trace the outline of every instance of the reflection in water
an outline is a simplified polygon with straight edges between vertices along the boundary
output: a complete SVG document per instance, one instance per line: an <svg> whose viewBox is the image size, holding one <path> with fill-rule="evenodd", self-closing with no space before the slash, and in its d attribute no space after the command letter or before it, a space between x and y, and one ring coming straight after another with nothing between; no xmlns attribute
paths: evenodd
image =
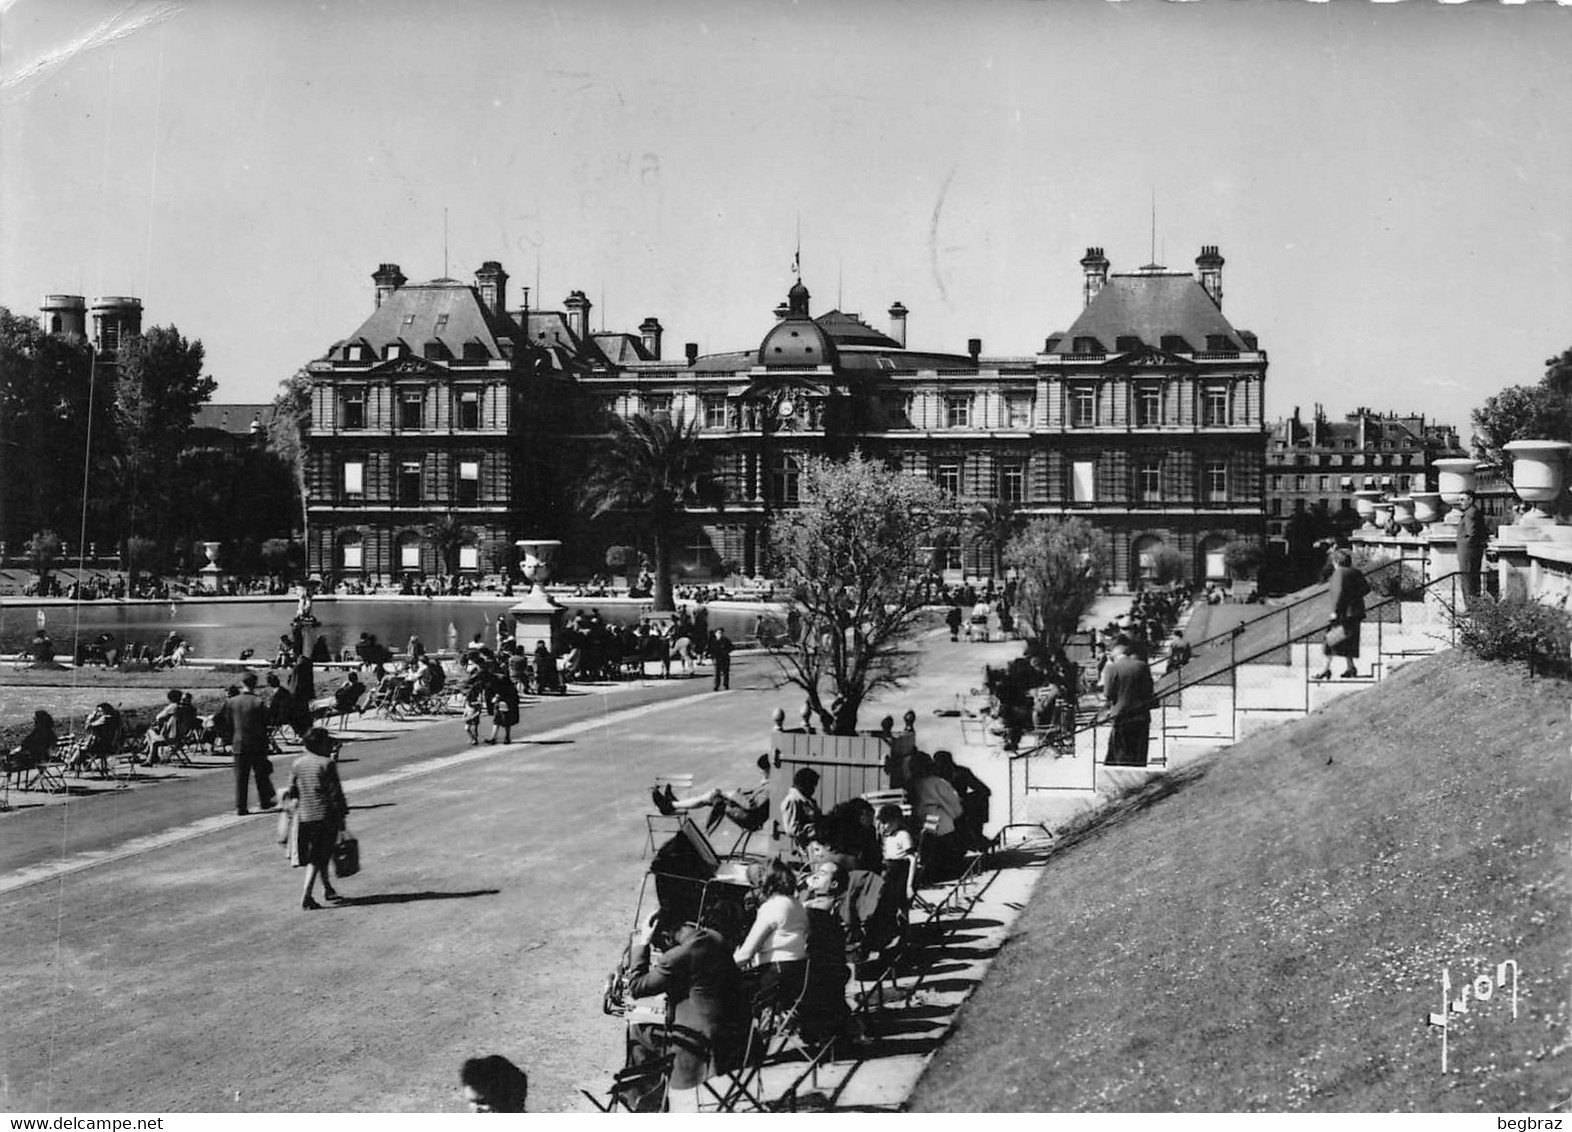
<svg viewBox="0 0 1572 1132"><path fill-rule="evenodd" d="M38 627L40 612L59 653L68 655L74 638L88 643L104 631L114 634L122 644L149 644L156 649L171 630L190 641L194 657L236 658L247 647L260 656L272 656L297 609L293 597L274 600L242 599L161 603L84 602L80 604L0 604L0 653L12 654L24 647ZM322 624L304 631L308 651L321 634L334 654L356 643L361 633L369 633L395 651L403 651L411 635L418 635L429 650L446 649L451 624L461 646L479 632L494 646L496 620L517 598L402 598L344 599L325 597L316 599L314 610ZM723 627L734 640L753 638L758 609L712 609L709 613L710 628ZM569 608L569 618L580 608L596 608L606 620L617 623L635 622L648 611L648 604L619 601L586 601Z"/></svg>

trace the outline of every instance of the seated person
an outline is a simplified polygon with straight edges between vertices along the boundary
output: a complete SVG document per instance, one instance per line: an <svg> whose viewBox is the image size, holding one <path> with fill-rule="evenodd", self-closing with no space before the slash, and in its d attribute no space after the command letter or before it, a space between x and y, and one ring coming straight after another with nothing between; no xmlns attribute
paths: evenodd
<svg viewBox="0 0 1572 1132"><path fill-rule="evenodd" d="M705 823L706 833L713 832L725 818L729 818L743 830L760 830L768 819L770 803L769 796L770 756L766 753L755 762L763 776L755 786L727 793L717 788L704 793L684 798L676 798L669 784L663 789L651 787L652 799L658 811L668 816L709 806L711 812Z"/></svg>
<svg viewBox="0 0 1572 1132"><path fill-rule="evenodd" d="M991 789L978 778L970 769L955 763L952 755L947 749L934 752L932 761L935 774L951 785L960 801L961 816L957 823L962 835L962 840L968 848L985 849L989 843L984 830L990 815Z"/></svg>
<svg viewBox="0 0 1572 1132"><path fill-rule="evenodd" d="M906 787L912 804L913 824L921 823L924 828L930 815L936 819L934 835L936 839L931 849L931 867L933 875L942 877L953 873L964 855L966 846L958 831L964 812L960 797L951 784L935 773L931 758L923 752L917 752L909 763L911 779Z"/></svg>
<svg viewBox="0 0 1572 1132"><path fill-rule="evenodd" d="M742 978L724 937L705 920L677 926L670 946L652 960L652 940L667 933L658 913L631 946L626 976L626 992L634 998L664 994L669 1050L674 1058L669 1083L672 1091L696 1090L703 1081L740 1061L746 1041L746 1017L742 995ZM686 1107L687 1097L672 1096L673 1107Z"/></svg>
<svg viewBox="0 0 1572 1132"><path fill-rule="evenodd" d="M795 875L785 863L777 858L765 864L750 866L747 874L759 903L754 922L746 938L732 956L739 966L752 963L744 972L744 984L754 1015L768 1007L791 1008L801 996L807 969L807 914L795 896L797 887Z"/></svg>
<svg viewBox="0 0 1572 1132"><path fill-rule="evenodd" d="M798 848L805 848L816 824L822 816L814 796L820 777L812 768L801 767L794 774L791 788L784 797L781 804L781 825L783 834Z"/></svg>
<svg viewBox="0 0 1572 1132"><path fill-rule="evenodd" d="M351 670L347 676L346 682L333 692L335 709L339 714L345 714L358 708L366 688L355 671Z"/></svg>
<svg viewBox="0 0 1572 1132"><path fill-rule="evenodd" d="M5 758L5 771L14 771L32 768L47 763L58 740L53 719L49 712L41 709L35 711L33 726L17 747L10 749Z"/></svg>
<svg viewBox="0 0 1572 1132"><path fill-rule="evenodd" d="M180 707L183 695L180 689L170 689L166 694L166 703L156 715L146 734L146 760L148 765L156 765L161 762L163 750L176 744L184 736L179 727Z"/></svg>
<svg viewBox="0 0 1572 1132"><path fill-rule="evenodd" d="M505 1057L493 1054L482 1058L469 1058L461 1065L461 1082L466 1102L471 1112L484 1113L521 1113L526 1111L528 1080L524 1071Z"/></svg>
<svg viewBox="0 0 1572 1132"><path fill-rule="evenodd" d="M800 1006L800 1029L804 1039L814 1044L833 1038L844 1030L850 1014L846 999L846 989L851 973L847 960L847 935L840 908L847 891L847 874L836 863L826 860L817 865L807 877L801 897L808 923L807 935L808 971Z"/></svg>
<svg viewBox="0 0 1572 1132"><path fill-rule="evenodd" d="M100 702L85 720L86 738L70 764L72 769L80 769L93 760L104 760L116 753L121 724L120 712L107 702Z"/></svg>

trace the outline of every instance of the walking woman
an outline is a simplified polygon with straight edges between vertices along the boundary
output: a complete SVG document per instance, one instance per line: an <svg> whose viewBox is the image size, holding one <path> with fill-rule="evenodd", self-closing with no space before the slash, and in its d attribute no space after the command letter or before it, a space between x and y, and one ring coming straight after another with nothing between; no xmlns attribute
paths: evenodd
<svg viewBox="0 0 1572 1132"><path fill-rule="evenodd" d="M305 753L294 762L284 798L294 817L290 840L290 864L307 869L301 907L307 911L321 908L312 895L319 876L325 900L335 902L342 899L329 880L329 862L339 835L344 827L347 808L336 766L332 758L335 742L324 728L310 728L304 739Z"/></svg>
<svg viewBox="0 0 1572 1132"><path fill-rule="evenodd" d="M500 732L504 744L511 744L511 728L519 720L519 698L517 689L505 672L495 668L491 673L488 690L493 726L492 734L486 743L496 743Z"/></svg>
<svg viewBox="0 0 1572 1132"><path fill-rule="evenodd" d="M1366 614L1364 599L1369 590L1364 574L1352 565L1352 556L1348 549L1338 549L1332 553L1333 570L1329 592L1333 607L1323 645L1326 660L1323 669L1311 678L1318 680L1329 679L1334 657L1341 657L1346 661L1342 677L1351 678L1358 676L1355 661L1359 655L1361 626Z"/></svg>

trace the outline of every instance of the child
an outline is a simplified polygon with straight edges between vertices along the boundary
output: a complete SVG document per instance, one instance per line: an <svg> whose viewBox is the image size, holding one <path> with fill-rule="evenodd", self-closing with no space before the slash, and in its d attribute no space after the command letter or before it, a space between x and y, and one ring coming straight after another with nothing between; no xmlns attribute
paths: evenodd
<svg viewBox="0 0 1572 1132"><path fill-rule="evenodd" d="M885 803L877 813L878 830L882 838L883 857L887 861L913 856L914 850L913 841L900 807L892 803Z"/></svg>
<svg viewBox="0 0 1572 1132"><path fill-rule="evenodd" d="M475 687L469 690L466 696L464 714L464 723L471 745L479 744L478 732L482 709L482 701L479 687Z"/></svg>

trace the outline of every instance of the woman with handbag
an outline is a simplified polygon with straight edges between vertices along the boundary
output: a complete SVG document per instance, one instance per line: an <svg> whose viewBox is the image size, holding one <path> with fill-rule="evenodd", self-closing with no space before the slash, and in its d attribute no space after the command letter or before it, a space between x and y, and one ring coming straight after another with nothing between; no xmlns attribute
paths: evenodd
<svg viewBox="0 0 1572 1132"><path fill-rule="evenodd" d="M316 882L320 876L325 899L333 903L342 899L329 880L329 862L345 825L347 807L333 755L336 743L324 728L311 728L303 739L306 752L293 763L289 784L284 794L285 803L292 813L292 835L289 839L291 864L307 868L301 907L307 911L320 908L313 895Z"/></svg>
<svg viewBox="0 0 1572 1132"><path fill-rule="evenodd" d="M1365 617L1364 597L1370 590L1362 572L1353 566L1351 553L1346 549L1337 549L1332 554L1333 571L1329 591L1333 607L1323 644L1326 661L1322 670L1311 678L1321 680L1330 678L1333 656L1342 657L1345 661L1344 678L1358 677L1355 660L1359 656L1361 624Z"/></svg>

